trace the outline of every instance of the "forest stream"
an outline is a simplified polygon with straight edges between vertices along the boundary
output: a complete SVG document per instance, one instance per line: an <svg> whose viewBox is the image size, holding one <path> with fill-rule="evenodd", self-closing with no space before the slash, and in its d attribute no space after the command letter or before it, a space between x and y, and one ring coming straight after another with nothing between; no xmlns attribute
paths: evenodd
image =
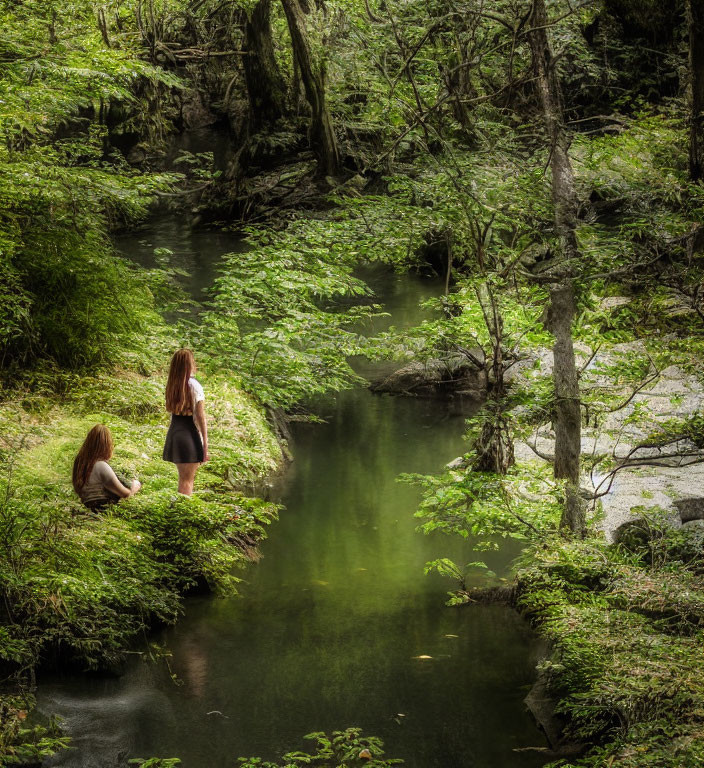
<svg viewBox="0 0 704 768"><path fill-rule="evenodd" d="M465 0L461 2L294 0L0 0L0 766L31 768L305 768L540 768L552 761L580 768L686 768L704 765L704 4L695 0ZM193 497L177 493L177 469L161 458L170 426L164 392L185 394L188 353L191 349L205 393L209 461L198 469ZM89 508L94 488L105 502L131 495L97 514ZM99 461L136 483L124 490Z"/></svg>
<svg viewBox="0 0 704 768"><path fill-rule="evenodd" d="M39 688L39 711L62 716L73 747L50 762L69 768L109 768L136 757L180 757L185 768L217 768L234 765L237 757L258 754L270 760L294 746L305 749L304 733L358 726L384 740L387 756L402 758L410 768L527 768L544 764L542 753L524 749L544 745L523 700L533 682L540 643L515 610L491 604L449 609L445 604L449 581L423 572L425 562L444 555L465 563L477 558L466 543L415 532L418 490L396 480L401 472L434 472L465 450L462 438L466 404L375 395L361 387L316 404L325 424L293 424L293 463L273 493L285 508L261 547L262 560L244 572L239 597L221 600L211 597L190 597L178 625L153 638L174 653L168 664L133 657L122 676L51 676ZM148 266L155 246L171 248L173 264L193 273L188 288L196 300L212 281L220 254L242 247L234 235L216 231L194 233L175 217L164 217L117 243L122 252ZM440 290L440 282L377 270L364 273L392 317L376 318L377 325L410 326L420 320L419 300ZM488 554L488 566L504 574L516 548ZM365 376L379 372L379 366L360 362L357 367Z"/></svg>

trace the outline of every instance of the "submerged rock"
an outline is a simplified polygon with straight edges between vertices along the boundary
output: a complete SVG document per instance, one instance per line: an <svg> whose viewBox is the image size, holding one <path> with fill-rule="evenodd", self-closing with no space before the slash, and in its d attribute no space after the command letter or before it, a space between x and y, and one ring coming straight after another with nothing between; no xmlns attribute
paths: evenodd
<svg viewBox="0 0 704 768"><path fill-rule="evenodd" d="M537 679L524 701L528 709L535 720L538 727L544 734L549 746L547 753L554 757L560 757L564 758L577 756L585 750L585 745L568 739L564 737L565 718L556 712L556 701L549 691L547 676L544 671L540 671Z"/></svg>

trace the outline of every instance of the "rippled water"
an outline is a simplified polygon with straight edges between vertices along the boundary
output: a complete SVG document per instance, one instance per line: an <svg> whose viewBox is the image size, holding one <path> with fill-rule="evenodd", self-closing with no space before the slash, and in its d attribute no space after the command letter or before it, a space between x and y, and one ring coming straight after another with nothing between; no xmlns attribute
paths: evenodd
<svg viewBox="0 0 704 768"><path fill-rule="evenodd" d="M463 407L430 401L381 397L360 388L319 404L327 423L319 425L294 424L294 462L277 492L286 508L262 547L263 559L245 572L240 596L232 599L199 598L187 600L184 620L158 638L174 652L169 666L178 679L174 684L165 665L133 660L120 678L57 676L39 683L39 710L63 716L76 748L52 763L74 768L118 766L131 757L179 756L186 768L235 767L237 755L256 755L273 758L290 749L305 748L304 733L357 725L385 740L388 755L403 758L412 768L529 768L546 762L537 753L512 750L544 744L522 702L533 681L538 649L534 636L514 611L496 605L447 608L444 604L450 583L422 572L426 560L447 555L462 563L478 558L462 541L416 533L417 490L396 480L400 472L432 472L463 451ZM185 234L176 220L164 220L139 238L200 255L198 286L209 284L217 255L231 248L220 233ZM438 289L432 282L373 271L368 274L399 326L418 319L418 300ZM490 566L505 569L511 553L506 550L493 556ZM133 254L144 247L134 240L119 244Z"/></svg>

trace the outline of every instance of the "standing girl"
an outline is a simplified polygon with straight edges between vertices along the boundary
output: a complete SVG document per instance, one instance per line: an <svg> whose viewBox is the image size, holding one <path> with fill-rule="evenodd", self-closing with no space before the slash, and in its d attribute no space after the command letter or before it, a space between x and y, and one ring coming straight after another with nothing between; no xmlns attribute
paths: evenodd
<svg viewBox="0 0 704 768"><path fill-rule="evenodd" d="M178 489L179 493L190 496L192 494L195 475L198 465L208 460L208 447L207 426L204 409L204 394L202 386L194 377L196 367L193 353L187 349L180 349L172 356L166 389L166 409L172 416L164 447L163 459L176 464L179 477Z"/></svg>

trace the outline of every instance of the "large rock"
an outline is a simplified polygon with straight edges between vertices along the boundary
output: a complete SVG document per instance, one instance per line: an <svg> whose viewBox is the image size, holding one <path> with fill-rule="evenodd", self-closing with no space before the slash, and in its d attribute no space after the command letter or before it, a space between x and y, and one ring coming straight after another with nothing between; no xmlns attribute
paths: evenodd
<svg viewBox="0 0 704 768"><path fill-rule="evenodd" d="M682 465L678 457L659 461L670 466L639 466L619 470L611 482L605 472L592 474L581 479L585 494L599 493L600 498L591 505L592 513L609 541L618 540L620 529L628 530L631 523L643 516L661 515L675 527L689 520L704 518L704 464ZM611 456L617 461L626 457L658 427L675 418L688 418L704 409L704 391L697 379L674 366L662 370L657 379L630 398L626 388L621 399L625 407L600 416L598 425L585 428L582 433L582 453L586 456L594 455ZM613 387L608 367L633 356L642 357L647 353L641 341L614 346L593 356L585 348L578 348L577 355L585 366L582 383L585 388ZM516 443L515 455L518 461L541 461L539 454L549 458L554 452L554 435L549 426L543 426L530 440L537 453L526 443ZM523 386L529 385L531 376L551 372L551 357L543 350L518 367L517 376ZM657 449L641 448L630 456L646 461L658 456ZM690 450L696 447L683 441L677 448ZM635 420L638 410L643 414Z"/></svg>
<svg viewBox="0 0 704 768"><path fill-rule="evenodd" d="M557 700L549 691L546 671L540 671L538 677L524 701L528 709L533 716L539 729L544 735L549 746L549 750L541 750L547 756L554 758L562 758L575 757L585 750L586 745L565 738L564 733L566 718L556 711Z"/></svg>
<svg viewBox="0 0 704 768"><path fill-rule="evenodd" d="M683 464L677 459L662 461L674 466L644 466L619 470L607 495L602 498L603 520L601 525L608 539L613 540L619 527L645 513L649 515L661 510L664 517L676 526L688 520L704 516L704 468L702 464ZM600 453L606 449L617 457L625 456L657 427L675 418L686 418L700 411L704 402L704 392L695 378L672 366L662 371L654 383L636 394L625 408L608 415L600 426L600 435L592 434L592 442ZM632 455L644 460L657 457L659 451L645 448ZM638 407L647 415L647 423L631 423L630 419ZM691 449L695 446L682 443L678 449ZM602 481L596 476L594 486Z"/></svg>
<svg viewBox="0 0 704 768"><path fill-rule="evenodd" d="M216 122L217 117L204 102L201 92L195 89L190 89L183 92L181 100L181 117L186 129L194 129L206 127L212 125Z"/></svg>
<svg viewBox="0 0 704 768"><path fill-rule="evenodd" d="M375 392L430 398L458 394L481 399L486 391L486 377L484 371L479 371L464 356L454 356L443 360L433 359L423 362L411 362L382 379L371 384L370 389Z"/></svg>
<svg viewBox="0 0 704 768"><path fill-rule="evenodd" d="M701 527L704 523L704 498L700 496L691 496L686 498L682 498L674 501L674 506L678 509L682 524L694 527ZM701 492L704 492L704 488L701 488Z"/></svg>

